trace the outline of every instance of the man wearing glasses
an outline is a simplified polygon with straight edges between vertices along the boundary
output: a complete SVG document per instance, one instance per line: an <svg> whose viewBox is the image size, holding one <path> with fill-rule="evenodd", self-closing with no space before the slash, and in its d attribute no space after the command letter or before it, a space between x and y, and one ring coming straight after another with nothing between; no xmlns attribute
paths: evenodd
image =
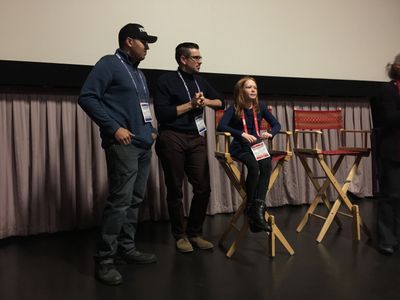
<svg viewBox="0 0 400 300"><path fill-rule="evenodd" d="M114 55L106 55L98 61L92 70L82 88L78 103L88 115L100 128L102 143L106 156L109 187L109 194L104 208L95 256L95 277L103 283L111 285L117 285L122 283L122 277L115 266L115 258L123 263L153 263L157 260L154 254L140 252L136 249L135 237L138 220L138 211L145 194L147 180L149 173L151 154L151 147L156 136L156 131L151 124L152 119L149 107L149 92L144 74L138 69L139 63L144 60L149 48L148 43L155 43L158 37L148 35L143 26L136 24L127 24L119 31L119 47Z"/></svg>
<svg viewBox="0 0 400 300"><path fill-rule="evenodd" d="M204 107L208 106L215 109L224 108L224 103L214 89L199 73L202 60L198 44L186 42L178 45L175 52L175 58L179 66L177 71L164 74L158 79L156 95L154 101L155 112L159 126L159 136L156 143L156 152L162 163L167 191L167 201L172 233L176 240L176 247L179 252L189 253L193 251L193 246L204 250L213 248L213 244L202 237L202 228L205 217L210 195L210 179L205 137L206 127L204 120ZM183 197L182 186L185 173L193 188L193 193L188 220L185 227L182 199Z"/></svg>

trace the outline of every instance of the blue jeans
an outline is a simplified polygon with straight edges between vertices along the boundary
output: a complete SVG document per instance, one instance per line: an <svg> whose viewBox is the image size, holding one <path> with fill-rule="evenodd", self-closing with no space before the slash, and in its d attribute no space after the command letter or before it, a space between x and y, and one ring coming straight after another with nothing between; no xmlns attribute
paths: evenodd
<svg viewBox="0 0 400 300"><path fill-rule="evenodd" d="M109 187L109 195L104 207L100 230L95 257L99 260L114 257L118 251L122 253L128 254L136 249L135 242L135 236L137 227L139 208L144 198L146 190L146 186L150 168L151 153L151 149L143 149L130 144L128 145L111 145L105 149Z"/></svg>

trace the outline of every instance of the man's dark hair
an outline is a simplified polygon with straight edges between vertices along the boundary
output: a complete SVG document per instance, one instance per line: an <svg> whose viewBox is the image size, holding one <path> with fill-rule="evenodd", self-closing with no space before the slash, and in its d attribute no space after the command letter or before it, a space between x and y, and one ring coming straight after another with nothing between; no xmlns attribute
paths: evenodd
<svg viewBox="0 0 400 300"><path fill-rule="evenodd" d="M183 56L187 57L191 54L190 53L189 49L199 49L199 48L198 44L191 42L183 42L185 43L181 43L176 47L175 52L175 58L178 64L180 64L180 57Z"/></svg>
<svg viewBox="0 0 400 300"><path fill-rule="evenodd" d="M393 80L400 80L400 66L397 64L388 64L387 69L389 78Z"/></svg>
<svg viewBox="0 0 400 300"><path fill-rule="evenodd" d="M128 36L129 38L128 28L129 30L129 24L126 25L120 29L118 36L119 47L121 48L125 45L125 41Z"/></svg>

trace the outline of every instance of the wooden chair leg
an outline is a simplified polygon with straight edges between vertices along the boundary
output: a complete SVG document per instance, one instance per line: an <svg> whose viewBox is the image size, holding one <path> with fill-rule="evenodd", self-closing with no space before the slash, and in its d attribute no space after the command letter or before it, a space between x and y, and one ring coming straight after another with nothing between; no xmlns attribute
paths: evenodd
<svg viewBox="0 0 400 300"><path fill-rule="evenodd" d="M239 207L237 211L235 212L228 225L224 231L219 241L219 243L220 247L225 248L224 245L225 242L232 230L241 231L243 226L242 224L242 227L238 227L237 223L238 223L240 217L243 216L244 212L245 203L242 203Z"/></svg>
<svg viewBox="0 0 400 300"><path fill-rule="evenodd" d="M360 220L360 216L359 209L358 205L353 205L352 209L353 221L353 236L355 240L359 241L361 240L361 236L360 227L361 227Z"/></svg>
<svg viewBox="0 0 400 300"><path fill-rule="evenodd" d="M267 221L271 228L271 232L269 234L269 252L271 257L274 257L276 253L276 237L290 255L294 255L294 251L293 249L282 233L278 227L275 222L275 218L273 215L269 215L266 211L265 216L265 217Z"/></svg>
<svg viewBox="0 0 400 300"><path fill-rule="evenodd" d="M300 161L304 168L308 177L313 185L317 192L317 194L311 203L307 210L302 219L299 223L296 230L299 234L300 233L308 221L310 216L312 215L322 199L326 206L327 204L326 197L324 193L328 186L327 180L326 179L322 186L320 185L315 176L314 173L308 164L306 158L302 156L299 156ZM329 206L328 209L330 209Z"/></svg>
<svg viewBox="0 0 400 300"><path fill-rule="evenodd" d="M276 239L275 233L274 230L275 220L274 216L270 215L268 221L269 224L272 230L271 231L269 234L269 249L270 257L275 257L276 243L275 239Z"/></svg>
<svg viewBox="0 0 400 300"><path fill-rule="evenodd" d="M312 214L316 208L319 202L318 200L314 200L308 208L306 213L305 213L296 230L299 234L301 232L304 227L307 223L309 219L310 214Z"/></svg>
<svg viewBox="0 0 400 300"><path fill-rule="evenodd" d="M363 223L360 215L358 205L353 205L347 196L346 193L350 183L355 175L357 167L360 161L361 157L357 157L351 168L347 176L345 184L341 186L332 173L325 161L321 159L318 160L325 173L328 177L332 185L338 194L338 197L335 202L324 225L316 241L320 242L323 238L332 221L331 220L336 214L341 203L344 203L345 205L350 211L353 215L349 215L342 213L341 214L348 216L353 217L353 227L354 237L357 241L361 239L360 232L360 227L364 230L369 238L371 237L369 230Z"/></svg>
<svg viewBox="0 0 400 300"><path fill-rule="evenodd" d="M247 220L244 220L244 223L239 231L238 235L232 243L227 252L226 251L226 256L229 258L233 257L232 256L235 252L238 246L238 244L243 238L249 227Z"/></svg>
<svg viewBox="0 0 400 300"><path fill-rule="evenodd" d="M317 237L316 241L319 243L321 242L330 226L335 217L338 210L341 204L341 202L338 198L338 200L336 200L325 221L323 226L320 231L320 232Z"/></svg>

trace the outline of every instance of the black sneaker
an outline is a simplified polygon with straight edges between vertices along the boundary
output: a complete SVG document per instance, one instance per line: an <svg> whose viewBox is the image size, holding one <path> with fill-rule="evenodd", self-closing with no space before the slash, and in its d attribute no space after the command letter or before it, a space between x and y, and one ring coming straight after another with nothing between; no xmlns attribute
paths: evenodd
<svg viewBox="0 0 400 300"><path fill-rule="evenodd" d="M388 256L393 255L395 251L395 250L394 246L383 244L379 244L378 247L378 251L382 254Z"/></svg>
<svg viewBox="0 0 400 300"><path fill-rule="evenodd" d="M155 254L141 252L137 250L135 250L128 253L119 255L116 260L117 264L148 264L157 262L157 258Z"/></svg>
<svg viewBox="0 0 400 300"><path fill-rule="evenodd" d="M122 276L116 268L113 259L104 259L106 260L101 260L95 263L95 278L104 284L111 285L118 285L122 283Z"/></svg>

